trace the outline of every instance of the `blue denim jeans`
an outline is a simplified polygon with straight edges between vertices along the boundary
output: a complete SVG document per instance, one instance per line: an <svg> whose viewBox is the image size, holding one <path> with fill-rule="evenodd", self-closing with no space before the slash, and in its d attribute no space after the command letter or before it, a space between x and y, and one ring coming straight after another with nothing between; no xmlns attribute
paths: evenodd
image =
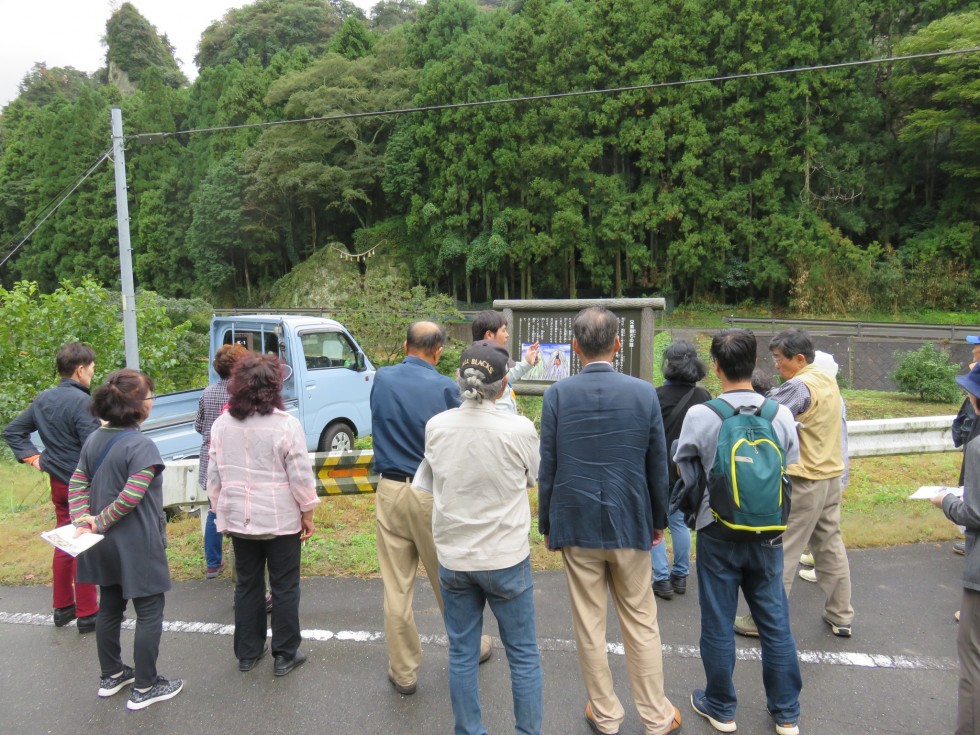
<svg viewBox="0 0 980 735"><path fill-rule="evenodd" d="M654 581L665 581L672 575L676 577L685 577L689 575L689 565L691 541L691 533L684 521L684 514L680 509L668 516L668 523L674 558L673 566L669 569L666 548L666 536L664 542L651 547L651 559Z"/></svg>
<svg viewBox="0 0 980 735"><path fill-rule="evenodd" d="M213 510L208 509L204 532L204 547L206 567L214 569L220 566L222 562L222 545L223 535L216 530L216 515Z"/></svg>
<svg viewBox="0 0 980 735"><path fill-rule="evenodd" d="M498 627L510 668L516 732L522 735L537 735L541 733L543 710L543 693L542 672L536 636L530 557L511 567L499 570L466 572L449 570L439 564L439 581L444 603L444 620L449 642L449 682L452 706L455 719L455 735L487 735L487 730L483 727L478 682L478 671L484 607L488 603L498 622Z"/></svg>
<svg viewBox="0 0 980 735"><path fill-rule="evenodd" d="M733 626L740 586L759 631L762 656L763 679L768 709L776 721L782 723L797 722L800 714L799 699L802 683L795 640L790 629L787 599L782 584L783 554L781 538L770 542L731 542L714 537L705 529L697 534L697 573L701 619L700 652L706 676L706 704L711 715L720 721L734 720L737 700L733 680L735 661L735 646Z"/></svg>

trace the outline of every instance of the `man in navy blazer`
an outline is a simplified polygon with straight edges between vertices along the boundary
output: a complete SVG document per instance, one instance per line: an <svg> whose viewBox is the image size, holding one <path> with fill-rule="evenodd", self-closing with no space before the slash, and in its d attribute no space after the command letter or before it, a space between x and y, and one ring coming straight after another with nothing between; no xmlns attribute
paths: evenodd
<svg viewBox="0 0 980 735"><path fill-rule="evenodd" d="M626 714L614 690L607 656L605 632L608 588L620 620L633 698L648 735L661 735L681 729L681 714L664 695L662 658L656 604L651 587L650 547L662 541L667 521L668 487L666 446L658 398L652 384L614 371L611 361L620 348L618 317L602 306L583 310L574 318L572 347L584 366L580 373L551 385L545 393L542 407L539 485L539 528L551 550L562 551L580 663L588 699L584 715L594 733L616 734Z"/></svg>

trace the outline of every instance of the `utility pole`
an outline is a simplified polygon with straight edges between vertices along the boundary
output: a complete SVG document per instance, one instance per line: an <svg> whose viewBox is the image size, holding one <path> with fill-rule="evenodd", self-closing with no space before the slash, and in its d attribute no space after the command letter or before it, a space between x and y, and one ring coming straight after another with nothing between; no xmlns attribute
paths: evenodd
<svg viewBox="0 0 980 735"><path fill-rule="evenodd" d="M111 123L116 199L121 285L126 364L128 368L139 370L139 355L137 335L136 308L135 293L132 266L132 254L130 238L129 218L122 117L120 107L114 106L111 111Z"/></svg>

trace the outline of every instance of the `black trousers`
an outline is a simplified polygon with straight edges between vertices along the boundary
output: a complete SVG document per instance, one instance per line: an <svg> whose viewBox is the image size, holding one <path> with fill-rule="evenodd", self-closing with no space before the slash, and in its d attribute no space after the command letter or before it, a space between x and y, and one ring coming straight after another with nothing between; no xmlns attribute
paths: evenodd
<svg viewBox="0 0 980 735"><path fill-rule="evenodd" d="M234 652L238 659L252 659L260 655L266 640L267 625L264 572L267 564L273 604L271 625L272 631L272 655L293 658L301 642L299 617L301 544L298 533L266 540L255 540L238 536L232 536L236 568Z"/></svg>
<svg viewBox="0 0 980 735"><path fill-rule="evenodd" d="M136 613L136 622L134 642L134 658L135 680L134 687L144 689L152 686L157 680L157 661L163 626L165 599L164 593L131 599ZM100 586L100 603L96 626L96 641L102 676L108 677L119 673L123 667L120 638L121 628L128 600L123 598L121 585Z"/></svg>

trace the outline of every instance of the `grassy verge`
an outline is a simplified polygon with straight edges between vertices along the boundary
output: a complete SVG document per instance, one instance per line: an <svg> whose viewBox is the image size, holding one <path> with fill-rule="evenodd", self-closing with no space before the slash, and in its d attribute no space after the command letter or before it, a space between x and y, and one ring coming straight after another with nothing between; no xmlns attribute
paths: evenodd
<svg viewBox="0 0 980 735"><path fill-rule="evenodd" d="M851 549L926 541L945 541L959 537L957 529L928 502L906 499L918 486L928 484L956 484L961 458L959 453L854 459L851 466L851 482L845 492L842 525L845 541ZM35 471L19 466L0 464L0 535L7 540L0 552L0 584L13 585L51 583L51 547L36 537L39 531L54 526L54 512L49 502L46 482ZM315 513L317 532L303 549L303 574L309 576L341 576L372 577L378 574L374 540L374 496L326 497ZM199 517L179 517L168 525L168 553L175 580L200 579L204 566ZM561 557L544 549L542 537L531 527L532 562L535 569L559 569ZM537 493L528 492L534 518L537 512Z"/></svg>

